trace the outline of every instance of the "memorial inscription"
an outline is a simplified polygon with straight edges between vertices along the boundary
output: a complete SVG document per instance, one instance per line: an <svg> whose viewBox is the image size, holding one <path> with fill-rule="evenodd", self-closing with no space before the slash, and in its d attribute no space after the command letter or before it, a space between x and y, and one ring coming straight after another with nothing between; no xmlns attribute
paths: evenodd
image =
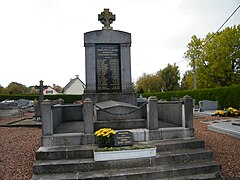
<svg viewBox="0 0 240 180"><path fill-rule="evenodd" d="M120 64L120 45L118 44L97 44L96 47L96 76L97 92L121 92L121 85Z"/></svg>
<svg viewBox="0 0 240 180"><path fill-rule="evenodd" d="M114 136L114 146L132 146L134 142L133 137L133 136L132 132L128 131L119 131L121 132L117 132Z"/></svg>

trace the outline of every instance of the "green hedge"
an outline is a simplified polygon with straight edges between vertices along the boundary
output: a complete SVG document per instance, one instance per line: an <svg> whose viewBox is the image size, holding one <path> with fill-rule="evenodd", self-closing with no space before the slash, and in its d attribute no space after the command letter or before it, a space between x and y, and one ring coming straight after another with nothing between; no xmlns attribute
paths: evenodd
<svg viewBox="0 0 240 180"><path fill-rule="evenodd" d="M178 91L164 92L150 93L146 93L140 94L144 97L156 96L159 99L165 99L169 101L170 101L172 97L176 97L181 98L186 95L188 95L192 97L192 98L196 100L196 105L201 100L216 100L219 102L219 106L222 108L232 107L236 108L240 108L240 85L236 85L234 86L224 87L220 88L210 89L203 89L188 91ZM77 100L78 100L82 99L82 95L73 95L60 94L56 95L44 95L44 99L47 99L52 100L60 98L64 99L65 104L66 103L71 103ZM6 99L10 99L15 100L23 98L24 99L28 99L32 100L37 99L39 95L0 95L0 101L2 101Z"/></svg>
<svg viewBox="0 0 240 180"><path fill-rule="evenodd" d="M44 99L54 100L60 98L62 98L64 101L64 103L73 103L74 101L82 99L82 95L70 95L62 94L59 94L55 95L44 95ZM35 98L38 99L39 95L25 94L27 95L17 95L13 94L15 95L0 95L0 101L2 101L8 99L12 100L25 99L34 100Z"/></svg>
<svg viewBox="0 0 240 180"><path fill-rule="evenodd" d="M221 108L225 108L229 107L240 108L240 85L236 85L234 86L224 87L220 88L208 89L203 89L188 91L177 91L165 92L149 93L145 93L141 94L142 96L147 98L151 96L155 96L159 99L165 99L169 101L170 101L172 97L176 97L181 98L186 95L188 95L192 97L192 98L196 100L196 105L201 100L216 100Z"/></svg>

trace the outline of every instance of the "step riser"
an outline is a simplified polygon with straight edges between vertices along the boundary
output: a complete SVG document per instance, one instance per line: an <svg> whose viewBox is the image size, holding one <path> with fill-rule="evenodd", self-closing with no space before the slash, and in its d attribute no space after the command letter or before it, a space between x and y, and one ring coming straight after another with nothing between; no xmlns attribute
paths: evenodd
<svg viewBox="0 0 240 180"><path fill-rule="evenodd" d="M166 180L168 179L175 178L180 180L193 179L192 177L195 175L200 174L211 174L209 178L207 177L203 179L216 179L211 175L215 173L220 171L220 166L216 165L212 165L206 166L206 165L201 167L187 168L182 168L169 170L165 170L160 168L158 172L151 172L143 173L139 172L139 174L129 172L125 174L124 173L120 175L112 175L110 178L108 174L103 173L97 177L95 176L87 177L83 175L81 175L82 173L81 172L77 172L73 174L69 175L62 174L58 174L54 176L49 175L45 176L39 175L34 175L32 179L32 180L49 179L70 179L74 180L76 179L80 179L93 180L91 179L100 180L126 180L155 179L162 179Z"/></svg>
<svg viewBox="0 0 240 180"><path fill-rule="evenodd" d="M212 167L204 167L196 169L184 169L180 171L174 171L158 172L146 174L140 175L125 176L124 178L122 177L115 177L112 179L117 180L131 180L148 179L152 179L167 178L171 178L179 176L188 175L203 173L207 173L216 172L218 168L219 167L214 166ZM97 180L99 179L97 178L93 178ZM100 179L102 180L102 178L98 178ZM103 178L106 179L108 178Z"/></svg>
<svg viewBox="0 0 240 180"><path fill-rule="evenodd" d="M36 155L36 159L39 160L51 160L68 159L72 159L89 158L93 158L93 150L79 150L77 151L66 151L50 152L37 152Z"/></svg>
<svg viewBox="0 0 240 180"><path fill-rule="evenodd" d="M154 145L157 147L157 152L170 151L184 149L191 149L204 148L204 142L202 141L192 141L194 142L190 142L178 143L174 144L160 145L162 144L158 145Z"/></svg>
<svg viewBox="0 0 240 180"><path fill-rule="evenodd" d="M157 156L156 158L148 158L125 160L98 162L90 161L87 163L80 163L76 162L71 164L65 164L43 165L35 165L34 168L34 173L36 174L51 173L63 173L61 172L69 173L79 171L83 172L100 170L109 169L120 169L138 167L146 167L164 165L169 165L179 163L185 163L193 161L204 160L210 160L212 157L212 153L208 152L204 152L194 153L184 154L170 155L161 157Z"/></svg>
<svg viewBox="0 0 240 180"><path fill-rule="evenodd" d="M49 160L66 159L70 159L89 158L93 158L93 149L85 150L80 149L75 150L71 150L66 149L62 150L61 150L53 152L43 151L45 152L37 152L36 156L37 160ZM204 142L200 140L196 140L196 141L187 142L168 144L158 144L156 145L157 149L157 152L171 151L176 150L187 149L191 149L204 148Z"/></svg>
<svg viewBox="0 0 240 180"><path fill-rule="evenodd" d="M82 179L91 180L91 179L100 180L138 180L143 179L141 180L153 179L157 179L168 178L168 179L181 176L193 175L197 174L206 173L212 173L220 171L218 166L209 166L207 167L203 167L188 169L175 170L167 171L162 171L151 173L138 174L130 175L126 175L122 174L121 176L114 176L110 178L108 177L100 177L88 178L84 178L78 177L78 179Z"/></svg>
<svg viewBox="0 0 240 180"><path fill-rule="evenodd" d="M75 135L75 133L71 135L71 133L67 133L67 135L65 136L56 134L52 136L43 136L42 143L44 144L42 145L47 147L56 146L61 146L76 145L80 145L95 144L96 140L95 136L92 134L80 134Z"/></svg>

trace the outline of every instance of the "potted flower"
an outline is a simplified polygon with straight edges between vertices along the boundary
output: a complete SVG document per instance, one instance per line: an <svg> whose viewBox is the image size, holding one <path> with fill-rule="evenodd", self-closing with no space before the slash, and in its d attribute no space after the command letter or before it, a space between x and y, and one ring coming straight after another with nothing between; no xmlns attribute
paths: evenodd
<svg viewBox="0 0 240 180"><path fill-rule="evenodd" d="M215 111L214 115L217 116L224 117L225 115L224 111L222 110L219 110Z"/></svg>
<svg viewBox="0 0 240 180"><path fill-rule="evenodd" d="M152 146L138 146L134 145L128 146L121 146L115 147L114 144L114 136L117 132L110 128L102 128L95 132L96 137L98 142L98 147L100 148L93 150L94 156L94 160L97 161L115 160L124 159L129 159L145 157L155 157L156 155L156 147Z"/></svg>
<svg viewBox="0 0 240 180"><path fill-rule="evenodd" d="M127 159L144 158L151 157L155 157L156 155L156 147L154 146L140 146L132 145L134 146L122 147L108 147L96 149L94 152L94 160L97 161L105 161L114 160Z"/></svg>
<svg viewBox="0 0 240 180"><path fill-rule="evenodd" d="M106 147L113 147L114 145L114 139L113 137L116 133L117 132L110 128L103 128L99 129L99 130L95 132L96 137L98 141L98 146L99 148Z"/></svg>
<svg viewBox="0 0 240 180"><path fill-rule="evenodd" d="M238 110L231 107L230 106L227 110L227 115L231 117L237 117L239 115L239 111Z"/></svg>

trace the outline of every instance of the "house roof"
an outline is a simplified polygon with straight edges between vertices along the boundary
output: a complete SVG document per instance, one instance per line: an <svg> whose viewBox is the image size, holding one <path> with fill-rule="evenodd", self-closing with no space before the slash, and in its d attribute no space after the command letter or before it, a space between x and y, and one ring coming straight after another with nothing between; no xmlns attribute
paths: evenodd
<svg viewBox="0 0 240 180"><path fill-rule="evenodd" d="M70 80L70 82L63 88L63 92L64 92L77 80L78 80L84 85L85 85L79 78L77 75L76 78Z"/></svg>

